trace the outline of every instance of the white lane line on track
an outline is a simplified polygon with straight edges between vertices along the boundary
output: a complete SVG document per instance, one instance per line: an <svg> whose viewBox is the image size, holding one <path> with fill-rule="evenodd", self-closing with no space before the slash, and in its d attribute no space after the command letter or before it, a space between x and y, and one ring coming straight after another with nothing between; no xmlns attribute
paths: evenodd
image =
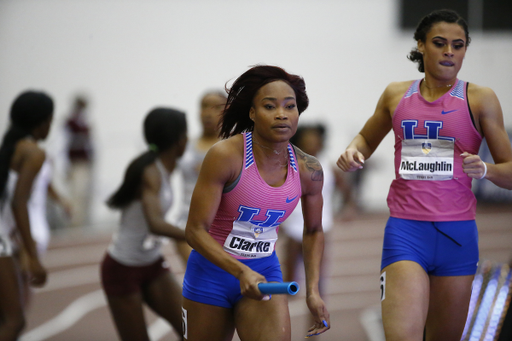
<svg viewBox="0 0 512 341"><path fill-rule="evenodd" d="M40 341L45 340L70 328L88 313L104 306L107 304L102 290L98 290L80 297L73 302L57 316L24 334L19 341ZM168 323L168 322L161 318L159 318L148 327L148 334L151 340L156 341L160 340L173 330Z"/></svg>
<svg viewBox="0 0 512 341"><path fill-rule="evenodd" d="M102 307L106 305L106 301L102 290L98 290L82 296L74 301L64 309L61 313L50 320L31 330L24 334L20 339L20 341L41 341L63 332L64 330L68 329L88 313L94 310Z"/></svg>

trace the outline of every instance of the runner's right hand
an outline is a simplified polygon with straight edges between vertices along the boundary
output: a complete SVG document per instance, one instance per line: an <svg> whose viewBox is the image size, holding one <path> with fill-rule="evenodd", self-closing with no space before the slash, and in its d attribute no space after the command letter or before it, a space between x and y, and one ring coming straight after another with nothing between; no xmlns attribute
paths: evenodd
<svg viewBox="0 0 512 341"><path fill-rule="evenodd" d="M360 169L362 169L365 161L364 155L355 148L347 148L344 153L342 153L337 162L337 166L341 169L346 172L351 172Z"/></svg>
<svg viewBox="0 0 512 341"><path fill-rule="evenodd" d="M238 278L240 282L240 287L242 295L253 299L258 300L269 299L269 295L263 295L260 291L258 287L258 283L265 283L267 282L264 276L254 271L249 268L247 268L240 274Z"/></svg>

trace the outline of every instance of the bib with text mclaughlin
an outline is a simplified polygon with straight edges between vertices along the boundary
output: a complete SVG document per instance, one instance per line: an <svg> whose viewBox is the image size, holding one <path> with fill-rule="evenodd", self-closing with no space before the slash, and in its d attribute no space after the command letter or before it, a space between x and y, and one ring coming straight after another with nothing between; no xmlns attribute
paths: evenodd
<svg viewBox="0 0 512 341"><path fill-rule="evenodd" d="M242 257L251 258L261 258L270 256L274 250L275 244L278 238L276 226L268 227L263 227L243 221L233 221L233 228L231 232L224 242L224 250L231 254Z"/></svg>
<svg viewBox="0 0 512 341"><path fill-rule="evenodd" d="M449 180L453 179L454 161L454 142L452 141L433 139L404 139L402 143L401 158L399 172L401 178L408 180Z"/></svg>

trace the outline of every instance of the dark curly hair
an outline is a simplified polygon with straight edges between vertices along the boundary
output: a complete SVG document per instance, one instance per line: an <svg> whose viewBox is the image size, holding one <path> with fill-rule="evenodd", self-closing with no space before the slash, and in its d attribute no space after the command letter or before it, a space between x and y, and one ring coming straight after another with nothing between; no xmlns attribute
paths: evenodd
<svg viewBox="0 0 512 341"><path fill-rule="evenodd" d="M469 36L468 24L456 11L445 9L434 11L422 18L419 23L414 34L414 39L417 41L426 42L426 37L433 25L440 22L455 23L462 27L464 30L466 38L466 46L469 46L471 39ZM418 70L421 72L425 72L424 65L423 56L416 47L411 50L407 58L412 61L418 63Z"/></svg>
<svg viewBox="0 0 512 341"><path fill-rule="evenodd" d="M308 107L309 101L306 91L306 87L303 78L297 75L287 73L284 69L276 66L263 65L259 65L251 68L236 79L230 89L226 88L228 95L226 106L221 118L221 127L219 135L223 139L247 131L252 131L254 127L254 123L249 116L249 112L253 104L253 100L259 89L265 85L274 81L281 80L285 82L291 86L295 93L298 111L300 115Z"/></svg>

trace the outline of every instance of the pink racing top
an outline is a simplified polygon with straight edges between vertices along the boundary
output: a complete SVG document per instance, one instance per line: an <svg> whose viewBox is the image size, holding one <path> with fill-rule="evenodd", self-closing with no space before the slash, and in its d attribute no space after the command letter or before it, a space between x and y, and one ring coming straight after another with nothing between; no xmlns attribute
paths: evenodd
<svg viewBox="0 0 512 341"><path fill-rule="evenodd" d="M395 110L392 120L395 137L395 178L391 185L387 200L391 217L425 221L455 221L475 219L476 199L471 189L472 179L463 172L462 165L463 159L460 155L464 152L474 154L478 153L482 138L475 127L467 99L467 83L458 79L452 89L434 102L429 102L423 98L420 92L421 79L413 82Z"/></svg>
<svg viewBox="0 0 512 341"><path fill-rule="evenodd" d="M289 143L287 150L289 158L287 176L284 184L278 187L269 186L260 175L253 155L252 136L251 131L244 134L244 160L241 172L236 182L224 190L217 213L209 230L210 235L220 244L224 246L224 250L236 258L246 259L266 257L270 256L274 250L279 226L293 211L301 197L301 185L299 172L293 147Z"/></svg>

